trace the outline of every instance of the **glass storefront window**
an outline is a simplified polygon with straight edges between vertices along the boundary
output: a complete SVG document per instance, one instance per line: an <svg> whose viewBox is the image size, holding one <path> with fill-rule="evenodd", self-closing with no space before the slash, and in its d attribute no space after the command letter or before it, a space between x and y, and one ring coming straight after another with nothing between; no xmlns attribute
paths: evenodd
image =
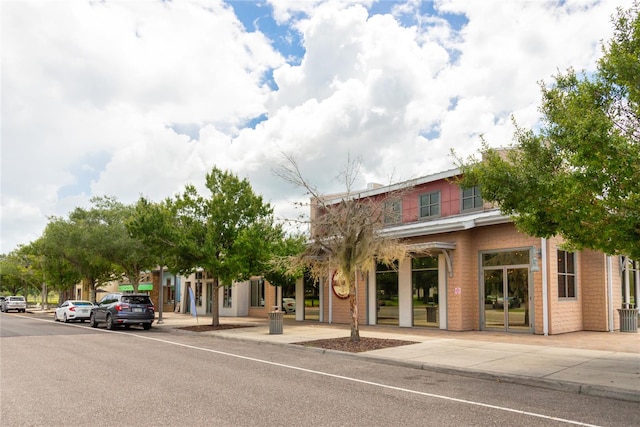
<svg viewBox="0 0 640 427"><path fill-rule="evenodd" d="M376 274L377 323L380 324L399 325L398 297L398 281L397 264L396 268L382 264L378 264Z"/></svg>
<svg viewBox="0 0 640 427"><path fill-rule="evenodd" d="M507 265L522 265L530 263L530 250L521 250L486 253L482 254L482 265L485 267Z"/></svg>
<svg viewBox="0 0 640 427"><path fill-rule="evenodd" d="M438 284L439 279L438 270L438 257L429 257L412 258L413 312L413 326L428 326L437 327L439 323L438 309L439 305Z"/></svg>

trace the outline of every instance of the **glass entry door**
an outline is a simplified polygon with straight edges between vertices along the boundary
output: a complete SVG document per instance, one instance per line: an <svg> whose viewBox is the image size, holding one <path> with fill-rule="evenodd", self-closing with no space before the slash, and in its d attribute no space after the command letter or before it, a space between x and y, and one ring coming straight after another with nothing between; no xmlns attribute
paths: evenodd
<svg viewBox="0 0 640 427"><path fill-rule="evenodd" d="M483 269L484 289L484 329L498 329L506 331L530 331L529 312L529 268L497 267Z"/></svg>
<svg viewBox="0 0 640 427"><path fill-rule="evenodd" d="M397 266L395 269L381 264L377 266L376 277L376 291L377 309L376 324L399 325L398 277Z"/></svg>

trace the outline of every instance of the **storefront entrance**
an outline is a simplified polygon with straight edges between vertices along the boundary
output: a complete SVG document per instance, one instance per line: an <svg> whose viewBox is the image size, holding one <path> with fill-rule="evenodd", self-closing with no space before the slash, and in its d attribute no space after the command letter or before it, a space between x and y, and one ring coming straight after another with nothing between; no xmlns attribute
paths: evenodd
<svg viewBox="0 0 640 427"><path fill-rule="evenodd" d="M376 273L376 286L377 324L392 325L399 326L399 310L398 287L398 276L397 267L395 268L379 264Z"/></svg>
<svg viewBox="0 0 640 427"><path fill-rule="evenodd" d="M417 257L411 259L412 265L412 280L413 326L439 327L439 283L438 256L434 257Z"/></svg>
<svg viewBox="0 0 640 427"><path fill-rule="evenodd" d="M529 272L529 250L516 251L495 252L482 254L483 273L482 277L483 301L481 313L483 329L492 330L531 332L529 291L530 287Z"/></svg>

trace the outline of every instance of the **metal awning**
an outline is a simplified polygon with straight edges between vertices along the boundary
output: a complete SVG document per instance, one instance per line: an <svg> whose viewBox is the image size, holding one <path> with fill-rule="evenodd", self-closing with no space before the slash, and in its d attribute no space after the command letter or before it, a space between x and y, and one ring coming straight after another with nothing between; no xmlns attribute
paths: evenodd
<svg viewBox="0 0 640 427"><path fill-rule="evenodd" d="M138 286L138 290L141 291L149 291L153 290L153 283L140 283Z"/></svg>
<svg viewBox="0 0 640 427"><path fill-rule="evenodd" d="M411 244L407 245L407 250L412 253L418 254L423 253L432 253L435 251L440 251L444 255L447 267L449 277L453 277L453 270L451 253L456 247L456 242L439 242L431 242L419 243Z"/></svg>
<svg viewBox="0 0 640 427"><path fill-rule="evenodd" d="M130 292L134 291L134 289L133 285L127 284L123 284L125 285L120 285L118 286L118 290L122 292Z"/></svg>
<svg viewBox="0 0 640 427"><path fill-rule="evenodd" d="M408 251L416 253L424 252L428 252L432 250L453 250L456 246L456 242L442 242L434 241L436 242L431 242L408 244L407 247Z"/></svg>

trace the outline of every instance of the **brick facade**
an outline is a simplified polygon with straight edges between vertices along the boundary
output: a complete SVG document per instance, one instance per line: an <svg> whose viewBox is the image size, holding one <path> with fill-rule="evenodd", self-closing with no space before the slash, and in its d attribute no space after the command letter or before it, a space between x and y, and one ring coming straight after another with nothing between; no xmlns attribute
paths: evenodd
<svg viewBox="0 0 640 427"><path fill-rule="evenodd" d="M617 310L611 309L621 307L622 298L620 290L622 283L618 257L611 258L611 278L608 271L608 258L602 253L587 250L575 252L575 297L558 297L558 252L563 242L560 238L541 239L520 233L509 218L503 216L493 207L486 205L468 212L461 212L461 191L450 178L455 177L456 171L425 178L406 183L413 187L402 195L402 223L386 227L387 232L402 239L408 246L432 248L426 253L443 259L449 256L453 269L440 274L440 287L445 293L444 304L445 322L439 321L439 328L455 331L480 330L485 329L487 303L484 293L484 273L481 257L483 253L518 252L527 255L527 264L513 267L527 277L527 301L521 301L524 321L519 329L538 334L545 333L545 316L547 320L547 333L554 334L585 330L592 331L608 331L613 324L615 329L619 323ZM412 301L406 296L413 291L410 258L400 261L398 292L399 326L412 326L413 310ZM358 284L358 309L360 323L376 324L376 313L370 308L375 307L375 272L369 272ZM324 322L350 323L349 301L337 298L325 282L321 306ZM420 218L419 195L438 191L441 199L441 214L434 218ZM360 196L382 198L387 190L382 186Z"/></svg>

